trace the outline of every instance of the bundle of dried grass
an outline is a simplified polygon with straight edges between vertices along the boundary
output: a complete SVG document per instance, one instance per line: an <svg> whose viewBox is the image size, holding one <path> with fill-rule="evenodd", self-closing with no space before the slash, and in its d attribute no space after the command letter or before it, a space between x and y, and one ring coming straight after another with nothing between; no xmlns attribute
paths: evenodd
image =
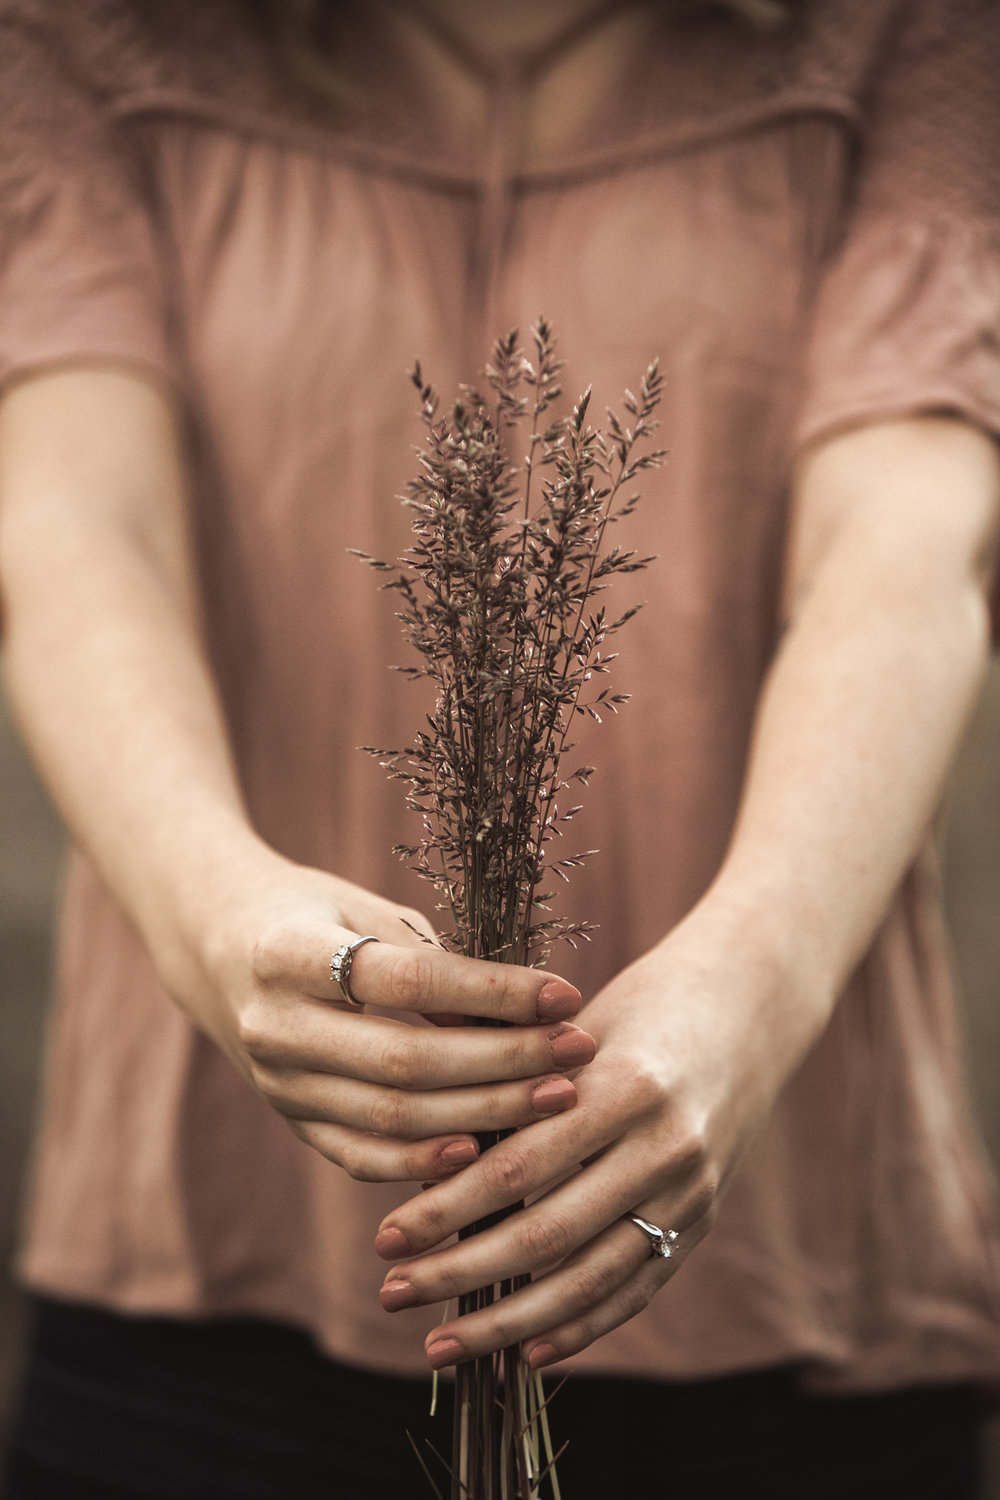
<svg viewBox="0 0 1000 1500"><path fill-rule="evenodd" d="M400 751L370 750L406 788L406 803L421 819L422 837L395 851L435 886L453 925L439 939L446 948L475 958L522 965L544 963L553 941L586 939L590 926L551 914L551 877L564 878L595 851L561 854L559 841L580 807L565 805L565 794L589 781L592 766L563 770L577 716L615 713L628 696L601 684L615 658L606 643L636 611L610 617L598 599L615 575L644 568L651 559L606 543L607 529L631 513L639 499L632 486L639 472L659 464L662 453L641 451L653 434L662 378L653 364L636 395L625 392L623 420L609 411L606 432L587 425L589 390L568 415L548 423L545 415L561 393L552 330L543 319L533 333L533 360L520 350L516 332L499 342L485 375L490 396L465 387L443 419L432 387L415 370L427 438L404 502L413 512L414 543L398 563L386 563L361 554L402 598L398 617L419 661L396 669L435 684L438 699L425 727ZM458 1368L451 1474L452 1500L535 1500L559 1493L542 1383L511 1350ZM472 1312L517 1289L518 1282L482 1289L461 1299L460 1313ZM530 422L526 457L518 466L508 456L523 423ZM479 1139L484 1150L502 1137L498 1132Z"/></svg>

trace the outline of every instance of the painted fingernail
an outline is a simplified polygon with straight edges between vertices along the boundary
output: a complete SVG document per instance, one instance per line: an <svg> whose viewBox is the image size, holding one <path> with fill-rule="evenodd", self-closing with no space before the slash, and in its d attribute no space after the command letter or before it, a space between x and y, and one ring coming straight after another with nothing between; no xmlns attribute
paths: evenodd
<svg viewBox="0 0 1000 1500"><path fill-rule="evenodd" d="M378 1232L374 1242L376 1251L382 1258L397 1260L409 1256L411 1252L409 1243L404 1233L396 1227L386 1227Z"/></svg>
<svg viewBox="0 0 1000 1500"><path fill-rule="evenodd" d="M548 1114L565 1109L575 1102L577 1096L575 1087L569 1079L547 1079L532 1089L532 1106L536 1112Z"/></svg>
<svg viewBox="0 0 1000 1500"><path fill-rule="evenodd" d="M596 1044L593 1038L585 1032L574 1028L558 1034L551 1042L551 1052L553 1063L556 1067L567 1068L583 1065L592 1061L596 1053Z"/></svg>
<svg viewBox="0 0 1000 1500"><path fill-rule="evenodd" d="M559 1357L558 1352L551 1344L543 1343L534 1346L522 1356L530 1369L535 1370L555 1362Z"/></svg>
<svg viewBox="0 0 1000 1500"><path fill-rule="evenodd" d="M478 1146L474 1142L466 1140L453 1142L443 1147L439 1152L440 1159L446 1166L455 1168L467 1165L476 1159L479 1153Z"/></svg>
<svg viewBox="0 0 1000 1500"><path fill-rule="evenodd" d="M459 1341L452 1337L444 1337L433 1341L426 1349L427 1357L433 1369L439 1369L457 1361L464 1355L465 1351Z"/></svg>
<svg viewBox="0 0 1000 1500"><path fill-rule="evenodd" d="M580 1007L582 998L578 990L563 980L554 979L545 983L538 995L536 1004L538 1017L543 1020L565 1020L576 1014Z"/></svg>
<svg viewBox="0 0 1000 1500"><path fill-rule="evenodd" d="M419 1303L419 1296L412 1284L405 1280L401 1279L386 1282L381 1289L379 1295L381 1304L384 1309L391 1312L415 1306Z"/></svg>

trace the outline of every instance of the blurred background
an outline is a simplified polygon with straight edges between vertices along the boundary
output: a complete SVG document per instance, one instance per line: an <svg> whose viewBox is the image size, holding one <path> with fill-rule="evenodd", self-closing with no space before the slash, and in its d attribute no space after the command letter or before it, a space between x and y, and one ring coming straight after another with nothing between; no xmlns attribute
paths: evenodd
<svg viewBox="0 0 1000 1500"><path fill-rule="evenodd" d="M51 922L60 874L62 839L59 826L19 744L5 705L0 697L0 1027L0 1370L0 1445L10 1420L26 1324L26 1305L8 1273L16 1236L19 1188L29 1142L49 981ZM969 1079L977 1116L994 1164L1000 1171L1000 666L996 664L969 734L952 785L944 836L946 891L965 1009ZM990 1442L990 1469L983 1500L1000 1500L1000 1422L994 1422Z"/></svg>

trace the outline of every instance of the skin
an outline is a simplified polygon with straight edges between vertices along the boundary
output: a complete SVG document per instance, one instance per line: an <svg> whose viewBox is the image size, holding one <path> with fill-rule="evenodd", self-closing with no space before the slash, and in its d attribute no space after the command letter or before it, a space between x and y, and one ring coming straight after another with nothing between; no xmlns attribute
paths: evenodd
<svg viewBox="0 0 1000 1500"><path fill-rule="evenodd" d="M182 451L168 397L136 374L85 369L38 375L0 402L0 563L9 687L29 740L70 826L147 942L166 988L301 1137L356 1177L436 1182L385 1220L375 1247L391 1264L382 1298L391 1312L525 1271L543 1273L538 1282L480 1314L451 1321L430 1335L427 1357L437 1367L517 1341L534 1367L576 1351L643 1308L711 1227L720 1194L761 1128L782 1086L822 1030L844 981L865 950L932 816L987 661L987 593L996 541L1000 467L991 441L959 420L928 418L872 425L819 444L803 461L795 482L787 631L762 695L739 821L716 883L685 921L589 1002L574 1028L581 997L556 976L457 959L420 943L399 917L427 931L423 918L331 875L298 867L265 846L249 824L197 629L187 537ZM385 939L360 951L351 982L358 999L401 1014L493 1016L516 1023L508 1032L415 1027L352 1010L330 999L329 954L343 939L370 932ZM457 1247L438 1248L461 1225L563 1178L575 1175L503 1224ZM620 1216L632 1210L681 1233L673 1260L650 1259L644 1236ZM487 1124L525 1127L477 1161L471 1131ZM561 1108L532 1106L539 1083L561 1080Z"/></svg>
<svg viewBox="0 0 1000 1500"><path fill-rule="evenodd" d="M570 146L591 115L594 105L609 89L624 86L630 61L657 17L657 4L625 4L605 14L601 23L523 84L512 126L512 154L521 166L535 166ZM518 0L499 6L479 0L431 0L431 7L454 34L469 43L477 54L495 67L514 51L530 54L542 48L596 7L591 0ZM395 14L396 23L402 27L411 65L423 74L432 98L446 111L455 139L487 150L492 87L435 42L420 17L401 7Z"/></svg>

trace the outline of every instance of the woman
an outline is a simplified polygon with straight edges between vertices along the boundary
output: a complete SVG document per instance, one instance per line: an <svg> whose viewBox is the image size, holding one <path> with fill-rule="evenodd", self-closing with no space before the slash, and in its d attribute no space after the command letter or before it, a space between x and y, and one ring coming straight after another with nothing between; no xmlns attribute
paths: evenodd
<svg viewBox="0 0 1000 1500"><path fill-rule="evenodd" d="M419 1492L400 1434L406 1377L515 1341L536 1369L567 1359L582 1374L560 1400L572 1441L562 1482L575 1497L667 1483L675 1494L973 1494L975 1391L1000 1368L996 1224L961 1104L928 826L985 664L998 496L996 17L970 0L760 6L384 4L305 7L185 6L164 18L134 0L89 0L69 17L44 0L6 0L7 218L3 290L0 538L9 679L24 727L76 839L47 1093L21 1270L44 1301L12 1491L17 1497ZM669 382L661 426L672 457L635 517L642 547L659 555L618 674L637 701L602 740L578 748L602 769L584 816L599 856L572 886L573 907L602 924L594 950L549 972L493 970L421 947L421 894L389 854L401 828L399 797L355 746L399 742L420 709L383 671L400 654L395 623L346 547L391 555L405 545L405 518L391 500L413 467L406 367L417 355L442 390L475 373L493 335L545 310L576 370L607 402L657 354ZM465 1288L525 1270L550 1274L492 1311L458 1321L439 1306ZM455 1228L563 1177L584 1168L502 1227L442 1250ZM594 1392L608 1430L615 1400L639 1422L602 1470L587 1433ZM411 1015L503 1017L516 1031L400 1026ZM365 936L347 983L363 1014L330 983L330 953ZM497 1124L526 1127L479 1161L473 1131ZM667 1260L630 1215L678 1236Z"/></svg>

